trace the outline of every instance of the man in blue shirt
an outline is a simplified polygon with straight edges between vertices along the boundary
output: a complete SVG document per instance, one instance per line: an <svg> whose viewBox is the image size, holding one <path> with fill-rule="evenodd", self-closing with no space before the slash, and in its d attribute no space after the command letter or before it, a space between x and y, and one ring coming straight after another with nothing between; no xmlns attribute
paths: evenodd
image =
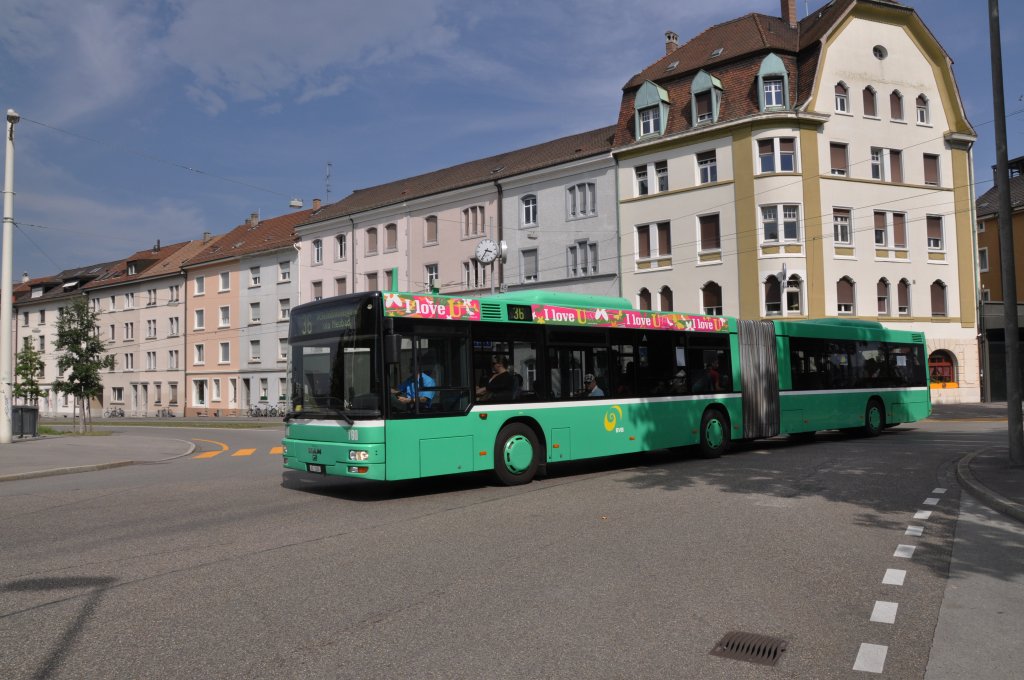
<svg viewBox="0 0 1024 680"><path fill-rule="evenodd" d="M421 369L417 381L412 374L398 386L397 389L392 389L393 395L399 404L407 405L411 406L418 398L419 402L424 405L429 405L437 392L424 388L431 388L436 386L434 379Z"/></svg>

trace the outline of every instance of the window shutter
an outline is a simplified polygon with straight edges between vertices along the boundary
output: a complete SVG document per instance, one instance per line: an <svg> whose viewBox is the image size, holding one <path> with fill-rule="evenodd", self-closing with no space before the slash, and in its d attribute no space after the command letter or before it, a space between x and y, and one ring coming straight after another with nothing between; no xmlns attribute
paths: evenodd
<svg viewBox="0 0 1024 680"><path fill-rule="evenodd" d="M703 290L704 308L713 307L717 308L722 306L722 294L721 287L714 283L708 283Z"/></svg>
<svg viewBox="0 0 1024 680"><path fill-rule="evenodd" d="M896 247L905 248L907 245L906 230L906 216L901 213L893 213L893 232L894 246Z"/></svg>
<svg viewBox="0 0 1024 680"><path fill-rule="evenodd" d="M865 88L863 92L863 107L865 116L877 116L876 107L876 95L874 91L869 88Z"/></svg>
<svg viewBox="0 0 1024 680"><path fill-rule="evenodd" d="M934 239L941 242L942 238L942 221L940 217L936 216L927 216L927 238L930 240Z"/></svg>
<svg viewBox="0 0 1024 680"><path fill-rule="evenodd" d="M711 91L706 91L695 95L696 99L696 107L698 120L702 119L706 116L711 116Z"/></svg>
<svg viewBox="0 0 1024 680"><path fill-rule="evenodd" d="M899 183L903 182L901 156L901 152L893 149L889 150L890 166L890 181L893 182Z"/></svg>
<svg viewBox="0 0 1024 680"><path fill-rule="evenodd" d="M837 284L837 300L839 304L845 304L852 305L854 301L853 290L853 285L849 280L844 278L839 280Z"/></svg>
<svg viewBox="0 0 1024 680"><path fill-rule="evenodd" d="M942 283L937 281L931 285L931 292L932 314L935 316L946 316L945 288Z"/></svg>
<svg viewBox="0 0 1024 680"><path fill-rule="evenodd" d="M780 149L780 153L784 154L789 153L795 153L795 140L792 138L780 138L779 143Z"/></svg>
<svg viewBox="0 0 1024 680"><path fill-rule="evenodd" d="M718 249L722 246L720 242L719 215L714 215L700 216L701 248L703 250Z"/></svg>
<svg viewBox="0 0 1024 680"><path fill-rule="evenodd" d="M902 98L897 91L893 91L890 95L891 118L895 120L903 120Z"/></svg>
<svg viewBox="0 0 1024 680"><path fill-rule="evenodd" d="M773 155L774 153L773 140L769 139L758 140L758 149L759 155Z"/></svg>
<svg viewBox="0 0 1024 680"><path fill-rule="evenodd" d="M938 185L939 170L938 163L939 159L937 155L924 154L924 169L925 183L931 185Z"/></svg>
<svg viewBox="0 0 1024 680"><path fill-rule="evenodd" d="M899 284L897 293L898 297L898 305L902 308L908 307L909 293L909 286L905 280L901 280Z"/></svg>
<svg viewBox="0 0 1024 680"><path fill-rule="evenodd" d="M658 243L659 255L663 256L671 254L670 225L666 222L657 224L658 232Z"/></svg>
<svg viewBox="0 0 1024 680"><path fill-rule="evenodd" d="M830 143L831 166L832 170L841 170L845 175L848 167L847 158L847 146L844 144Z"/></svg>
<svg viewBox="0 0 1024 680"><path fill-rule="evenodd" d="M650 241L650 227L645 225L637 228L638 240L638 257L643 258L648 258L651 256Z"/></svg>

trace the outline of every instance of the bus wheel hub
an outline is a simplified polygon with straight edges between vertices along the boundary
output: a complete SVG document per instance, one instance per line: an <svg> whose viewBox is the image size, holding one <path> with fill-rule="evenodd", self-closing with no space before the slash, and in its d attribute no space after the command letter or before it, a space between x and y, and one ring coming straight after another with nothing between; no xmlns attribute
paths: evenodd
<svg viewBox="0 0 1024 680"><path fill-rule="evenodd" d="M525 437L517 435L509 439L504 446L503 456L507 469L514 473L519 473L524 471L529 468L533 458L533 448L529 440Z"/></svg>

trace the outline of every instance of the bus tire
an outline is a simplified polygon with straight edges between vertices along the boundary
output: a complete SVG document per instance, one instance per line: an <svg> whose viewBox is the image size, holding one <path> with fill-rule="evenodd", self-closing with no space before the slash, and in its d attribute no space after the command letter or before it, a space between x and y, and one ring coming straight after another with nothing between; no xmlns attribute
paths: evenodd
<svg viewBox="0 0 1024 680"><path fill-rule="evenodd" d="M717 458L729 449L731 442L729 421L726 415L717 408L709 408L704 413L701 420L699 450L702 458Z"/></svg>
<svg viewBox="0 0 1024 680"><path fill-rule="evenodd" d="M869 437L873 437L878 436L885 427L885 416L884 407L881 401L876 398L872 398L867 405L865 413L865 422L863 430L864 434Z"/></svg>
<svg viewBox="0 0 1024 680"><path fill-rule="evenodd" d="M494 469L495 475L500 483L509 486L529 483L536 474L539 466L540 446L537 436L533 429L522 423L509 423L501 429L496 439L494 455Z"/></svg>

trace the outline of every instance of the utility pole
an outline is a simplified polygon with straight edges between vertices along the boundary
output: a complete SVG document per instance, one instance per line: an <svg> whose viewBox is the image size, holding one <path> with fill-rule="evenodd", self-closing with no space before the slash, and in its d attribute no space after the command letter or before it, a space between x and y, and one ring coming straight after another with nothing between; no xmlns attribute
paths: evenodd
<svg viewBox="0 0 1024 680"><path fill-rule="evenodd" d="M14 125L20 121L20 116L12 109L7 110L5 173L3 195L2 258L0 266L0 399L2 403L0 415L0 444L12 443L12 363L12 328L13 294L12 272L13 268L13 198L14 146Z"/></svg>
<svg viewBox="0 0 1024 680"><path fill-rule="evenodd" d="M1024 466L1024 428L1022 424L1021 379L1019 348L1019 334L1014 249L1010 200L1008 161L999 13L998 0L989 0L989 16L993 97L993 112L995 125L997 166L996 181L999 209L1000 258L1003 293L1008 424L1009 456L1011 466Z"/></svg>

